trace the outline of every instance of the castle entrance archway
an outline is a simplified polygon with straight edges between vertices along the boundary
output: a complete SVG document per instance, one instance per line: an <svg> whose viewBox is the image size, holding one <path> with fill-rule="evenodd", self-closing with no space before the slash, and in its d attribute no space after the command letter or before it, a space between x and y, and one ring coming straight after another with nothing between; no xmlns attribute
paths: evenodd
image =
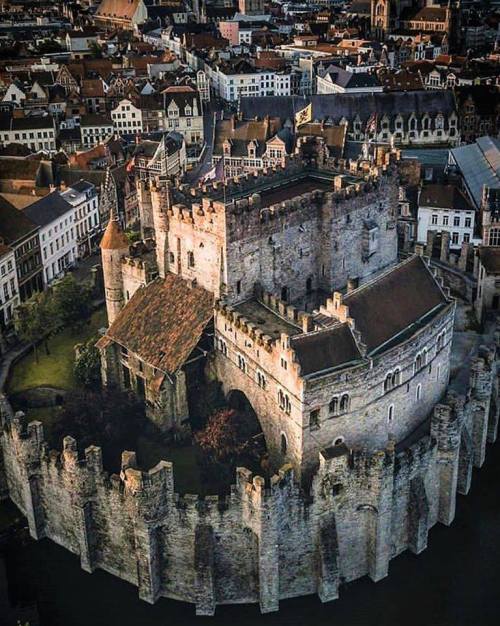
<svg viewBox="0 0 500 626"><path fill-rule="evenodd" d="M243 425L242 432L251 444L262 453L265 453L267 449L264 433L257 415L245 393L238 389L233 389L227 395L228 406L236 413L235 418Z"/></svg>

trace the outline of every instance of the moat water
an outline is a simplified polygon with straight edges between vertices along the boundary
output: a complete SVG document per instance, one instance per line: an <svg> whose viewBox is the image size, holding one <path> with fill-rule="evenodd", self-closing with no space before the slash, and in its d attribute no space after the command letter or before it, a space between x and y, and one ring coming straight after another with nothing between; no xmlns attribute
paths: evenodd
<svg viewBox="0 0 500 626"><path fill-rule="evenodd" d="M367 626L484 626L500 624L500 443L488 447L488 458L482 470L474 470L472 490L468 497L459 496L455 521L450 528L439 525L430 530L428 549L419 556L405 553L391 562L389 577L376 584L365 578L342 587L339 601L322 605L316 596L282 601L279 613L261 616L257 605L218 606L215 618L196 618L193 606L164 599L152 607L138 599L136 588L99 570L91 575L80 570L78 558L47 540L35 542L18 533L0 546L0 626L16 626L17 619L30 620L30 626L146 626L213 624L217 626L247 626L261 624L268 626L328 626L332 625Z"/></svg>

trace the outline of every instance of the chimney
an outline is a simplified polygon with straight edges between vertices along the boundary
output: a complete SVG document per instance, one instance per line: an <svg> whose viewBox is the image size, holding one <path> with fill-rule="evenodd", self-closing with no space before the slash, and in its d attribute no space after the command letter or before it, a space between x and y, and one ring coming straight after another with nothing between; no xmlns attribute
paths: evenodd
<svg viewBox="0 0 500 626"><path fill-rule="evenodd" d="M305 333L312 332L314 328L313 318L311 314L305 313L302 317L302 327L303 333Z"/></svg>

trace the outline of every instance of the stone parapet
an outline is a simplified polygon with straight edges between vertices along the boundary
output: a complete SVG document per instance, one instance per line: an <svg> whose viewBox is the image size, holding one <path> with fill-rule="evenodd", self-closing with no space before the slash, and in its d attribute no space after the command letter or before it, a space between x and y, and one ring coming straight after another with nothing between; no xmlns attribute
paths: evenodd
<svg viewBox="0 0 500 626"><path fill-rule="evenodd" d="M61 452L48 449L40 422L26 425L23 414L13 415L5 396L0 398L3 429L0 438L0 483L28 520L30 533L35 539L47 537L80 556L82 568L90 572L100 568L137 585L140 597L149 603L165 596L194 603L198 615L212 615L218 603L259 602L262 612L278 611L280 600L316 592L323 602L338 598L340 584L368 575L375 582L388 575L391 558L408 549L417 554L426 548L428 531L438 521L448 525L454 520L457 491L466 492L470 486L473 464L479 466L484 460L489 424L497 419L497 363L494 349L487 349L472 363L469 387L463 397L449 393L417 435L397 446L390 440L384 450L348 449L344 443L321 451L318 469L307 492L300 487L290 466L285 466L269 482L241 467L227 497L175 494L172 463L162 462L148 472L139 470L134 452L123 453L121 474L111 476L103 470L101 450L93 445L80 454L72 437L65 437Z"/></svg>

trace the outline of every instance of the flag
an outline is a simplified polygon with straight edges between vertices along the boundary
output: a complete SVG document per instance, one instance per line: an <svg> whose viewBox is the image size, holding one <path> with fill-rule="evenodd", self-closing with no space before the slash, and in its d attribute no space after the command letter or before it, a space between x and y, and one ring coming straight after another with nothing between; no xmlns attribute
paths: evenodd
<svg viewBox="0 0 500 626"><path fill-rule="evenodd" d="M376 113L372 113L367 122L365 132L367 134L372 133L376 133L377 127L377 115Z"/></svg>
<svg viewBox="0 0 500 626"><path fill-rule="evenodd" d="M311 121L312 121L312 102L303 109L296 113L295 118L295 124L297 128L302 125Z"/></svg>
<svg viewBox="0 0 500 626"><path fill-rule="evenodd" d="M216 165L209 170L202 178L202 183L211 182L216 182L218 181L225 182L225 169L224 156L216 164Z"/></svg>
<svg viewBox="0 0 500 626"><path fill-rule="evenodd" d="M132 172L135 166L135 154L126 166L126 172L128 173Z"/></svg>

